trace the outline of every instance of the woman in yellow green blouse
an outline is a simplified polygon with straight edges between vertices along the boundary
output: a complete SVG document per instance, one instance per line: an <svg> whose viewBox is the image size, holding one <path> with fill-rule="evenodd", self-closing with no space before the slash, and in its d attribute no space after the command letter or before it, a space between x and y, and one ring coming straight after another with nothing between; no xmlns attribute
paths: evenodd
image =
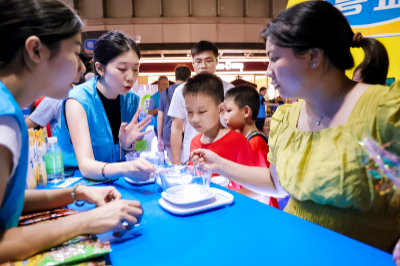
<svg viewBox="0 0 400 266"><path fill-rule="evenodd" d="M400 236L400 197L393 191L382 196L374 189L375 181L368 177L364 166L361 161L358 143L363 137L370 137L381 143L386 143L400 138L400 83L389 87L354 82L345 76L345 70L353 68L354 62L349 47L359 47L362 42L373 42L379 50L385 48L375 40L368 40L355 36L343 14L328 2L322 1L312 1L299 4L283 12L269 24L263 34L266 41L266 51L270 61L267 74L283 98L304 99L300 102L279 107L272 118L269 145L270 150L268 158L271 164L271 169L241 166L228 161L207 150L196 150L194 159L209 166L214 171L256 192L277 197L291 196L285 211L390 253ZM399 144L390 145L391 152L400 153Z"/></svg>

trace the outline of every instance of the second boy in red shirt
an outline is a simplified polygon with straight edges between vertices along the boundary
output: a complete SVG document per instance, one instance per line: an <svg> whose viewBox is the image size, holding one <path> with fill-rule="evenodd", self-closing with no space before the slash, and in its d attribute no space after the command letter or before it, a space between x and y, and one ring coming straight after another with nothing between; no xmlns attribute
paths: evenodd
<svg viewBox="0 0 400 266"><path fill-rule="evenodd" d="M260 106L259 94L252 86L237 86L226 93L226 111L224 117L226 123L231 130L238 130L242 135L246 137L250 144L254 153L257 166L265 167L269 167L269 163L267 160L267 155L269 151L267 140L267 138L258 131L255 124ZM276 208L280 209L279 205L276 198L266 196L247 190L249 196Z"/></svg>

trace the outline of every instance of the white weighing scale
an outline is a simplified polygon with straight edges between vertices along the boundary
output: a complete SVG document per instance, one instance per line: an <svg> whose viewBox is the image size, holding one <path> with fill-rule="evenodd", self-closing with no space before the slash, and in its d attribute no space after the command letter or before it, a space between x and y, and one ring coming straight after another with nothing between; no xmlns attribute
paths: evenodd
<svg viewBox="0 0 400 266"><path fill-rule="evenodd" d="M200 198L192 198L188 200L171 197L165 192L161 193L162 197L159 201L159 204L167 211L177 215L187 215L217 208L223 206L228 205L232 203L234 198L233 195L225 191L215 188L210 188L208 192Z"/></svg>
<svg viewBox="0 0 400 266"><path fill-rule="evenodd" d="M125 177L125 181L130 184L133 185L137 186L142 185L151 184L155 182L155 178L154 177L144 181L136 181L131 179L127 177Z"/></svg>

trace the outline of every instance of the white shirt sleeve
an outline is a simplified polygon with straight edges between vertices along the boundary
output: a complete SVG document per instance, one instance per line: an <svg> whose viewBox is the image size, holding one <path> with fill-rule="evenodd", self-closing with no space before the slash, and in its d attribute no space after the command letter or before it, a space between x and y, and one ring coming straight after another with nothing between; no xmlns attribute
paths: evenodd
<svg viewBox="0 0 400 266"><path fill-rule="evenodd" d="M235 87L234 85L225 81L221 81L223 82L224 91L224 95L226 95L226 92L231 89Z"/></svg>
<svg viewBox="0 0 400 266"><path fill-rule="evenodd" d="M13 156L13 167L9 178L12 177L18 165L21 149L21 144L22 142L20 128L18 122L11 116L0 116L0 145L4 146L9 149Z"/></svg>
<svg viewBox="0 0 400 266"><path fill-rule="evenodd" d="M35 123L41 126L42 127L46 127L46 126L51 120L55 118L55 113L56 113L52 104L50 103L49 98L45 97L40 103L34 111L29 117L30 120Z"/></svg>
<svg viewBox="0 0 400 266"><path fill-rule="evenodd" d="M184 83L179 86L176 89L174 93L172 98L170 107L168 112L168 116L183 119L186 117L186 112L185 101L182 93L185 83Z"/></svg>

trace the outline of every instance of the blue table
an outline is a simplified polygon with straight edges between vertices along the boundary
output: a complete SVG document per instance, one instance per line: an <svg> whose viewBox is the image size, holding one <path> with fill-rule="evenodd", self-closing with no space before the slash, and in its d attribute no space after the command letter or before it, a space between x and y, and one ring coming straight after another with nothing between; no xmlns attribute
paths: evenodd
<svg viewBox="0 0 400 266"><path fill-rule="evenodd" d="M111 261L114 266L127 265L272 265L364 265L394 265L391 255L379 250L304 220L263 204L234 192L228 191L234 195L235 199L232 205L194 215L181 217L167 212L157 203L161 196L155 184L136 187L129 184L122 178L112 184L122 193L124 199L139 200L144 208L143 226L140 230L141 235L134 239L121 243L112 245L113 250L110 254ZM91 208L89 206L79 208L69 205L77 209ZM74 176L81 176L78 170Z"/></svg>

